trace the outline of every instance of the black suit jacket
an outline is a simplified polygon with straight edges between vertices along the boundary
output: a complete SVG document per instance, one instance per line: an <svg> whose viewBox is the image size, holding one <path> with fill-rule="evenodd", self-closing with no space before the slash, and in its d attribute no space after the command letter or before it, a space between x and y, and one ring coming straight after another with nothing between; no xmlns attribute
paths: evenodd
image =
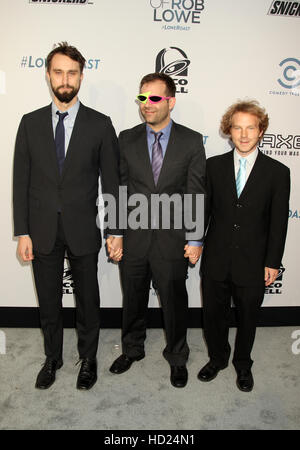
<svg viewBox="0 0 300 450"><path fill-rule="evenodd" d="M119 155L117 139L110 118L81 104L77 114L62 173L60 177L57 161L50 105L23 116L17 133L14 162L13 200L15 235L24 235L29 234L33 242L34 250L46 254L50 253L54 245L56 236L58 211L60 211L67 242L73 254L78 255L88 254L99 250L101 245L101 236L100 231L96 224L99 173L101 176L102 192L111 194L118 198L119 177L118 172ZM117 230L108 230L113 233Z"/></svg>
<svg viewBox="0 0 300 450"><path fill-rule="evenodd" d="M264 279L264 267L279 268L281 263L286 236L288 219L290 182L290 171L285 165L259 152L257 158L240 197L237 199L234 168L233 151L225 154L209 158L207 162L207 194L206 221L208 228L204 243L204 249L202 259L202 271L213 279L222 281L230 274L235 284L243 286L261 284Z"/></svg>
<svg viewBox="0 0 300 450"><path fill-rule="evenodd" d="M147 141L146 124L141 124L131 129L121 132L119 137L120 157L121 185L126 186L128 191L128 196L139 193L150 199L151 194L166 194L170 195L177 194L204 194L205 174L205 153L201 134L174 122L173 123L157 186L155 186L149 154ZM186 240L184 225L182 229L162 229L161 223L156 231L149 229L139 229L133 230L129 228L124 232L124 256L135 257L142 257L146 255L150 247L153 232L157 233L157 241L164 259L179 259L183 257ZM129 214L135 207L128 207ZM149 208L149 224L151 220L151 212ZM170 226L172 227L172 212Z"/></svg>

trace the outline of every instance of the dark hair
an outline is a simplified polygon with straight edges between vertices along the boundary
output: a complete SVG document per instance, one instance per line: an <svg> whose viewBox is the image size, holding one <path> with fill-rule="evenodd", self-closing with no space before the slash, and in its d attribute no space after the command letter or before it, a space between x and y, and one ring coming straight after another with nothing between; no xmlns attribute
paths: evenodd
<svg viewBox="0 0 300 450"><path fill-rule="evenodd" d="M85 59L82 55L75 47L71 46L66 42L63 42L58 44L48 55L46 61L46 67L48 72L50 69L52 59L54 55L58 54L62 54L66 56L67 56L73 60L78 62L80 67L80 72L82 73L85 63Z"/></svg>
<svg viewBox="0 0 300 450"><path fill-rule="evenodd" d="M140 90L144 84L155 81L159 80L165 83L166 87L166 92L167 96L174 97L176 92L176 87L174 82L172 78L167 75L163 73L159 73L155 72L157 73L152 73L144 76L141 81L140 84Z"/></svg>
<svg viewBox="0 0 300 450"><path fill-rule="evenodd" d="M232 118L235 113L242 112L251 114L257 117L259 121L259 128L264 134L268 127L269 119L267 114L264 108L262 108L256 100L245 100L243 101L239 100L238 102L230 106L227 110L223 116L221 120L221 124L220 128L224 135L231 135Z"/></svg>

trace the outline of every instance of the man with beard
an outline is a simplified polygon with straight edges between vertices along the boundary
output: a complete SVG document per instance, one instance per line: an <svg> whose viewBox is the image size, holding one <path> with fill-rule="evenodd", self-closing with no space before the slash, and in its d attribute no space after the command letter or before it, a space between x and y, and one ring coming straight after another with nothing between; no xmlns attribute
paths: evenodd
<svg viewBox="0 0 300 450"><path fill-rule="evenodd" d="M187 328L188 299L186 285L188 261L195 264L200 257L202 249L200 240L202 236L195 236L195 242L187 240L185 224L179 229L172 222L171 214L169 230L164 227L162 217L157 217L151 229L126 229L124 236L124 257L120 264L123 293L123 314L122 337L123 354L111 365L110 371L115 374L120 374L128 370L133 362L141 359L145 356L144 345L146 334L146 319L150 282L153 277L162 306L167 344L163 354L171 367L170 381L173 386L179 388L184 387L189 379L186 366L189 350L186 338ZM186 193L195 201L196 194L204 194L205 156L202 135L171 120L170 114L175 105L175 95L176 89L173 79L162 73L145 75L140 84L140 93L137 98L140 103L140 112L146 122L123 132L119 136L120 156L121 184L127 187L128 195L142 194L149 200L154 195L169 198L174 195L183 198ZM146 214L154 218L149 209ZM191 214L195 213L195 208L191 208ZM166 213L164 205L161 213Z"/></svg>
<svg viewBox="0 0 300 450"><path fill-rule="evenodd" d="M97 365L96 356L98 344L100 303L97 273L98 253L101 246L101 235L96 223L99 172L101 178L102 192L118 197L119 178L118 173L118 143L110 118L81 104L77 95L83 78L84 58L76 48L62 42L47 57L47 77L53 93L53 103L23 116L17 133L14 163L14 191L13 198L15 234L18 238L18 254L23 261L32 261L35 282L39 303L40 320L44 338L46 361L36 380L36 388L47 389L54 383L56 371L62 366L63 328L62 306L64 257L66 250L70 262L76 294L76 321L78 336L78 349L81 365L77 381L77 389L90 389L97 380ZM111 258L119 259L122 251L122 241L117 230L111 229L107 231Z"/></svg>

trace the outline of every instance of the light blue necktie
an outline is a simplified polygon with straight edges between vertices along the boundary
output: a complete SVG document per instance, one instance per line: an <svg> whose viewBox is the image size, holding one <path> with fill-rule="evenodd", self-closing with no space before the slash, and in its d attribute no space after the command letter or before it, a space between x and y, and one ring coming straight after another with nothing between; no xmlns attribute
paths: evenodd
<svg viewBox="0 0 300 450"><path fill-rule="evenodd" d="M246 159L241 157L239 160L240 164L240 166L237 175L236 182L237 196L239 197L245 185L246 181Z"/></svg>

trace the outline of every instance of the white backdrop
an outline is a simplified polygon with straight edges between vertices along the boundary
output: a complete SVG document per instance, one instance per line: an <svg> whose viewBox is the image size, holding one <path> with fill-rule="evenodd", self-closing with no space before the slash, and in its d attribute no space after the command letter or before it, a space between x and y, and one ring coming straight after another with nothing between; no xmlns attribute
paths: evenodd
<svg viewBox="0 0 300 450"><path fill-rule="evenodd" d="M300 59L299 48L300 2L281 2L269 0L119 0L1 0L0 6L1 54L0 69L1 191L1 261L0 306L37 306L30 265L21 265L16 257L16 241L13 237L12 212L12 166L15 136L19 122L23 114L50 103L51 99L45 79L44 59L57 42L66 41L79 49L88 61L80 94L80 101L112 117L117 133L140 122L135 96L142 76L168 65L178 87L177 102L172 117L177 121L204 134L207 157L229 150L229 143L219 135L219 122L226 108L238 99L255 98L268 110L270 118L268 133L261 144L261 150L290 167L292 178L289 227L282 274L265 296L264 306L300 306L298 290L300 203L299 169L300 163L300 140L299 117L300 93ZM117 266L107 262L103 250L100 254L99 277L101 292L101 306L106 307L120 307L122 303ZM200 307L199 265L189 271L188 288L191 307ZM64 306L73 306L72 281L66 271L64 282ZM157 306L156 297L151 289L150 306Z"/></svg>

